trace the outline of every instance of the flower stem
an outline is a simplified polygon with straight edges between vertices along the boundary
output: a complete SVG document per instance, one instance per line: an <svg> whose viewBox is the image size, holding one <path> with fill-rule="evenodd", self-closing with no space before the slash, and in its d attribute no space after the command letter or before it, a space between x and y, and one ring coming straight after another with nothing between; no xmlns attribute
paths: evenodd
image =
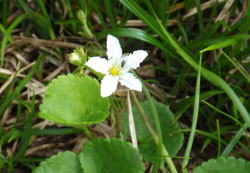
<svg viewBox="0 0 250 173"><path fill-rule="evenodd" d="M91 131L90 131L86 125L85 126L84 124L82 129L84 133L85 133L89 140L90 138L90 140L93 139L93 135Z"/></svg>
<svg viewBox="0 0 250 173"><path fill-rule="evenodd" d="M109 98L111 105L111 109L113 117L115 122L116 136L117 137L118 137L119 139L121 130L120 117L119 115L120 109L119 107L117 107L116 99L115 97L111 97Z"/></svg>
<svg viewBox="0 0 250 173"><path fill-rule="evenodd" d="M138 149L138 144L136 134L135 126L134 121L132 108L131 103L129 91L128 89L127 95L128 111L128 115L129 125L130 133L132 141L133 147L137 149Z"/></svg>

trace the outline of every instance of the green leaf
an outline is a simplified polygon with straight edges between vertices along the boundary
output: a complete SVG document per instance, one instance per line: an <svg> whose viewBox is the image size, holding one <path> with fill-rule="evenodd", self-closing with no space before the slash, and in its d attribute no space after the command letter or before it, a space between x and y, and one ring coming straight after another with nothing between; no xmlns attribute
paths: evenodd
<svg viewBox="0 0 250 173"><path fill-rule="evenodd" d="M236 40L234 39L227 39L229 40L225 40L219 43L213 44L202 50L199 52L202 53L208 51L216 50L217 49L227 47L232 45L236 43Z"/></svg>
<svg viewBox="0 0 250 173"><path fill-rule="evenodd" d="M80 76L69 74L67 75L63 75L53 80L49 85L42 104L40 106L40 112L39 116L45 119L61 124L78 128L83 128L84 125L97 123L103 121L109 114L109 106L110 106L108 98L101 97L100 92L100 86L96 79L90 77L86 75L84 76Z"/></svg>
<svg viewBox="0 0 250 173"><path fill-rule="evenodd" d="M112 138L107 139L96 139L85 144L82 151L79 156L80 162L83 169L85 173L118 173L116 172L123 173L144 173L144 167L140 156L137 151L133 148L131 144L127 142L120 139Z"/></svg>
<svg viewBox="0 0 250 173"><path fill-rule="evenodd" d="M47 159L45 161L41 162L39 167L35 168L35 170L33 170L33 173L83 173L83 171L81 168L79 160L76 154L72 152L68 151L64 152L62 152Z"/></svg>
<svg viewBox="0 0 250 173"><path fill-rule="evenodd" d="M175 132L180 129L178 125L179 124L173 123L174 117L173 113L172 113L168 107L163 104L160 103L155 101L155 105L157 110L160 122L162 133L163 142L167 149L171 157L175 156L183 144L183 139L184 137L182 132ZM139 143L139 150L145 160L153 161L156 159L157 147L154 142L149 131L144 123L144 122L140 115L138 110L134 107L133 106L133 111L136 130L137 136ZM124 121L123 123L125 136L129 136L128 120L127 116L128 115L124 116ZM149 101L146 101L142 103L141 104L142 107L146 113L150 112L150 110ZM147 114L149 120L153 119L151 114Z"/></svg>
<svg viewBox="0 0 250 173"><path fill-rule="evenodd" d="M247 162L243 159L237 159L233 157L220 157L217 159L211 159L207 162L204 162L202 165L195 168L194 173L249 173L250 167L250 162Z"/></svg>
<svg viewBox="0 0 250 173"><path fill-rule="evenodd" d="M228 36L223 36L216 38L211 38L200 40L198 40L194 41L188 45L188 47L194 49L194 48L199 49L201 49L205 47L206 46L214 45L219 44L225 41L229 40L233 40L238 41L246 39L250 39L250 35L244 34L234 34L236 35Z"/></svg>

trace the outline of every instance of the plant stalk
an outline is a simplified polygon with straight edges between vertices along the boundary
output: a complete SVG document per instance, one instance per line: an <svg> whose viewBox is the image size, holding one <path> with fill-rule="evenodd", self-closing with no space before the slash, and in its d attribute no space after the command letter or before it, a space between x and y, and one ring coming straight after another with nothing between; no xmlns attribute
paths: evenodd
<svg viewBox="0 0 250 173"><path fill-rule="evenodd" d="M132 144L134 148L138 149L138 144L136 134L135 126L134 121L132 108L131 103L129 90L127 91L127 95L128 111L128 117L129 125L130 133L132 141Z"/></svg>

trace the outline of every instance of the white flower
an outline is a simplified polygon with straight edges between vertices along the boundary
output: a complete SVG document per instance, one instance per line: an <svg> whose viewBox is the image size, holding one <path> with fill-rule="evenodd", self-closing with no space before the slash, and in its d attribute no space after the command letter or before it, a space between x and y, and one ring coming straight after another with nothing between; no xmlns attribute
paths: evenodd
<svg viewBox="0 0 250 173"><path fill-rule="evenodd" d="M69 57L70 61L79 61L80 59L81 58L77 55L78 54L74 52L70 54L69 53Z"/></svg>
<svg viewBox="0 0 250 173"><path fill-rule="evenodd" d="M108 35L107 40L107 52L108 60L100 57L92 57L87 61L85 65L89 67L98 72L105 74L105 76L101 82L101 96L104 97L110 96L117 88L118 82L127 87L130 89L138 91L142 91L142 85L140 81L133 74L128 71L131 69L135 69L139 67L141 62L146 58L148 54L146 51L142 50L138 50L133 52L134 53L122 55L122 51L121 47L117 38L111 35Z"/></svg>

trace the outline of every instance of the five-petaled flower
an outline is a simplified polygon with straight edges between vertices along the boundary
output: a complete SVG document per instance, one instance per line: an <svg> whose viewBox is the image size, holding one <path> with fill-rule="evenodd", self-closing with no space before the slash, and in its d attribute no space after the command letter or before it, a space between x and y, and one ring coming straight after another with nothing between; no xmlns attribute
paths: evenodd
<svg viewBox="0 0 250 173"><path fill-rule="evenodd" d="M148 54L146 51L142 50L137 50L130 54L126 54L122 55L122 50L119 42L117 38L111 35L107 35L107 53L108 61L107 59L96 56L97 57L92 57L87 61L85 65L89 67L98 72L105 74L105 75L101 82L101 96L104 97L110 96L117 88L118 82L127 87L130 89L138 91L142 91L142 85L139 79L136 78L133 74L128 71L131 69L135 69L139 67L141 62L146 58Z"/></svg>

